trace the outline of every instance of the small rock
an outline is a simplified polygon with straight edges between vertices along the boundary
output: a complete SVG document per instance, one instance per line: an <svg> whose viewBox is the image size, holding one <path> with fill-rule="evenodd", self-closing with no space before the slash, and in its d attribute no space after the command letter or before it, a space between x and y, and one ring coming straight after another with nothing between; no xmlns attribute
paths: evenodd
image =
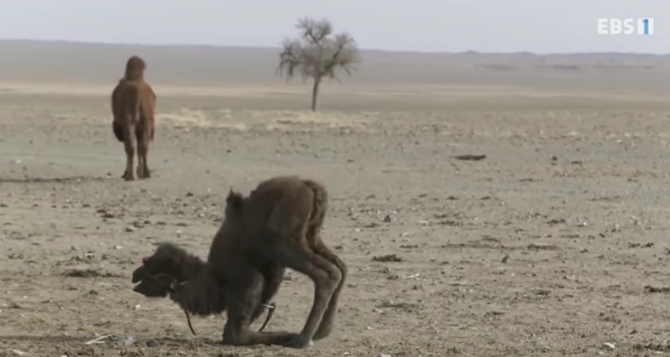
<svg viewBox="0 0 670 357"><path fill-rule="evenodd" d="M527 246L527 248L530 250L558 250L559 248L557 246L544 243L532 243Z"/></svg>
<svg viewBox="0 0 670 357"><path fill-rule="evenodd" d="M604 343L603 346L609 348L610 350L614 350L615 348L615 344L611 343Z"/></svg>
<svg viewBox="0 0 670 357"><path fill-rule="evenodd" d="M102 253L101 259L104 260L108 260L109 258L109 254L105 253L103 255Z"/></svg>
<svg viewBox="0 0 670 357"><path fill-rule="evenodd" d="M399 262L403 261L403 259L395 254L388 254L390 255L378 256L374 256L371 261L382 262Z"/></svg>
<svg viewBox="0 0 670 357"><path fill-rule="evenodd" d="M509 255L507 254L502 258L501 263L506 264L509 259Z"/></svg>
<svg viewBox="0 0 670 357"><path fill-rule="evenodd" d="M115 245L114 248L116 250L121 250L123 247L120 245Z"/></svg>
<svg viewBox="0 0 670 357"><path fill-rule="evenodd" d="M383 222L388 223L392 222L391 221L391 217L388 215L386 215L383 220Z"/></svg>
<svg viewBox="0 0 670 357"><path fill-rule="evenodd" d="M10 351L17 355L22 356L26 355L29 353L20 350L14 349L13 349Z"/></svg>
<svg viewBox="0 0 670 357"><path fill-rule="evenodd" d="M158 341L151 339L145 342L146 347L159 347L160 345L160 343Z"/></svg>
<svg viewBox="0 0 670 357"><path fill-rule="evenodd" d="M125 231L128 232L134 232L136 231L136 227L132 226L127 226L129 227L126 227Z"/></svg>

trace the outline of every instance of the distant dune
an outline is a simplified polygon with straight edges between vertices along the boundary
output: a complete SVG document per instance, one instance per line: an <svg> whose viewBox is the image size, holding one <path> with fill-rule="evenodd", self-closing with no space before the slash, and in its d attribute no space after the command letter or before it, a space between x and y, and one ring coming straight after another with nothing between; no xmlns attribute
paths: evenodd
<svg viewBox="0 0 670 357"><path fill-rule="evenodd" d="M597 80L597 87L615 88L668 90L667 77L670 72L670 56L613 53L536 55L531 53L485 54L474 52L447 54L388 52L367 49L363 54L364 62L352 78L342 77L342 85L419 84L448 84L487 85L506 84L552 86L560 87L574 85L573 81L579 81L579 86L592 87L596 84L583 79ZM125 60L132 54L142 55L149 63L148 76L153 82L174 85L185 85L284 84L284 80L276 75L278 48L254 48L199 46L162 46L33 41L16 40L12 41L0 41L0 81L28 81L88 83L108 83L119 77ZM288 84L303 85L297 78ZM546 79L539 83L537 79Z"/></svg>

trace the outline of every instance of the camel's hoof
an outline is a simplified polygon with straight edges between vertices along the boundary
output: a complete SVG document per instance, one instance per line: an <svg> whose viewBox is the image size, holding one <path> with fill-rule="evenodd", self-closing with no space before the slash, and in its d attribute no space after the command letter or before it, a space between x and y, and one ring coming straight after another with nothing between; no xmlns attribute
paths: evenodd
<svg viewBox="0 0 670 357"><path fill-rule="evenodd" d="M332 325L328 326L330 327L326 327L320 326L320 327L316 332L313 337L313 340L318 340L323 339L329 336L332 331ZM323 327L323 330L319 329Z"/></svg>
<svg viewBox="0 0 670 357"><path fill-rule="evenodd" d="M151 177L151 174L149 168L143 169L139 166L137 166L136 169L136 174L139 179L146 179Z"/></svg>
<svg viewBox="0 0 670 357"><path fill-rule="evenodd" d="M312 339L306 338L300 335L296 335L282 344L282 346L297 349L304 349L313 345Z"/></svg>

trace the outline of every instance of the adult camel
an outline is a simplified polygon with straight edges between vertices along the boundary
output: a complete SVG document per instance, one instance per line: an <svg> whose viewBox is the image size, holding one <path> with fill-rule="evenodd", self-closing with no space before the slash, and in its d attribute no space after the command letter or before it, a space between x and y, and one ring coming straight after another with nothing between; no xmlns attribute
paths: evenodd
<svg viewBox="0 0 670 357"><path fill-rule="evenodd" d="M144 79L145 62L140 56L132 56L127 60L124 78L120 79L112 93L113 130L117 139L124 144L126 155L126 167L122 178L128 181L135 180L135 175L133 171L135 153L137 153L138 163L136 174L138 178L143 179L151 177L147 162L147 156L150 142L154 139L154 120L157 97L151 87Z"/></svg>

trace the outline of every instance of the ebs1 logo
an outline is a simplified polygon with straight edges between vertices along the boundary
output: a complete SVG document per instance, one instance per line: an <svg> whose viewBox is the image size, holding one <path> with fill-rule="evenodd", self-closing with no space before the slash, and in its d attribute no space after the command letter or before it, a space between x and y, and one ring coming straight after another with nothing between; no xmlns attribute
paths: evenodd
<svg viewBox="0 0 670 357"><path fill-rule="evenodd" d="M601 18L597 20L598 26L598 35L605 35L609 34L614 35L622 34L629 35L633 34L642 35L652 35L654 32L654 21L650 18L642 18L638 19L628 18L624 19L612 18Z"/></svg>

